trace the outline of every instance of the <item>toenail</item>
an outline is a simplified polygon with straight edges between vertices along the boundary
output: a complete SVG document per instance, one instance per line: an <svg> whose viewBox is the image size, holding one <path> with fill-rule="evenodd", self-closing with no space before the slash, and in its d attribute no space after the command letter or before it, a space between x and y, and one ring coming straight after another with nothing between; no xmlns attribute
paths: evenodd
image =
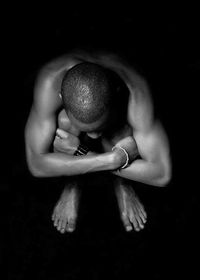
<svg viewBox="0 0 200 280"><path fill-rule="evenodd" d="M127 226L126 229L127 231L131 231L132 230L132 226Z"/></svg>

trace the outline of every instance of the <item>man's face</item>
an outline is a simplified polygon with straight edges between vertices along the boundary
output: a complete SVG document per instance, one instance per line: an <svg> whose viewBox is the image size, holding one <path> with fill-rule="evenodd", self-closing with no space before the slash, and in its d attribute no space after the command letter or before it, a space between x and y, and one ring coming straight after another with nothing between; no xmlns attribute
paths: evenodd
<svg viewBox="0 0 200 280"><path fill-rule="evenodd" d="M103 132L91 132L86 134L91 138L96 139L100 137L101 137L101 136Z"/></svg>
<svg viewBox="0 0 200 280"><path fill-rule="evenodd" d="M75 128L81 132L85 132L90 138L96 139L100 137L107 127L108 126L107 115L104 116L99 120L93 123L87 124L81 122L74 118L72 114L69 112L68 111L68 116L72 124Z"/></svg>

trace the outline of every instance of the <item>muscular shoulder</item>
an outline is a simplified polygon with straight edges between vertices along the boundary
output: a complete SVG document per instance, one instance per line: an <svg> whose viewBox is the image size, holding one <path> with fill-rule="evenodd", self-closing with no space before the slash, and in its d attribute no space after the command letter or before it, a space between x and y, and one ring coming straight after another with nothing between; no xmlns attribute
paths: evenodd
<svg viewBox="0 0 200 280"><path fill-rule="evenodd" d="M49 75L44 75L44 73L40 74L42 75L39 75L37 80L36 81L34 89L33 105L33 109L34 109L38 116L43 116L51 114L53 114L58 110L61 105L61 101L59 97L59 93L55 88L53 84L54 82L51 76Z"/></svg>
<svg viewBox="0 0 200 280"><path fill-rule="evenodd" d="M65 73L71 68L82 61L78 58L74 55L76 54L69 54L54 59L49 62L43 66L39 72L37 80L37 84L39 84L39 85L47 81L56 89L59 90L62 79Z"/></svg>
<svg viewBox="0 0 200 280"><path fill-rule="evenodd" d="M60 108L62 104L59 96L62 80L64 75L69 69L75 65L80 62L80 61L71 55L60 57L51 61L42 68L39 72L38 76L35 83L34 92L34 99L33 106L39 115L50 114L54 113Z"/></svg>
<svg viewBox="0 0 200 280"><path fill-rule="evenodd" d="M154 122L154 113L153 102L149 88L146 81L138 76L137 79L136 83L134 83L134 86L129 86L130 94L128 108L128 120L132 126L135 130L141 130L146 131L151 128Z"/></svg>

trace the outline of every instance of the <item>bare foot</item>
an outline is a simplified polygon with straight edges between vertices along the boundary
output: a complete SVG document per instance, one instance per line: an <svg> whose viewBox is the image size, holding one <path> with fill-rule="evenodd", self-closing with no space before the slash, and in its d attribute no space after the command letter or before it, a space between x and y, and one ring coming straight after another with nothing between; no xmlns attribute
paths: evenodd
<svg viewBox="0 0 200 280"><path fill-rule="evenodd" d="M130 231L134 228L137 232L144 228L144 224L146 223L147 215L144 208L139 199L136 195L134 191L131 186L127 186L119 185L120 186L116 186L116 193L120 212L122 221L125 227L126 231Z"/></svg>
<svg viewBox="0 0 200 280"><path fill-rule="evenodd" d="M57 229L59 231L64 234L66 230L68 232L72 232L75 230L77 215L79 198L80 194L78 188L76 187L69 188L66 186L61 195L61 196L56 205L53 212L52 219L54 221L54 225Z"/></svg>

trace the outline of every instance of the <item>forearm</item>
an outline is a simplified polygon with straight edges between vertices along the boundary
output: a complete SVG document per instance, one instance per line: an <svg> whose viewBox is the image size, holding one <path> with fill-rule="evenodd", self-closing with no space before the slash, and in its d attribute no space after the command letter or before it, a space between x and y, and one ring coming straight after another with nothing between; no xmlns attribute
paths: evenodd
<svg viewBox="0 0 200 280"><path fill-rule="evenodd" d="M128 167L127 168L116 171L112 173L123 178L143 183L148 185L159 186L165 186L169 181L169 177L166 173L165 168L161 165L141 159L137 159Z"/></svg>
<svg viewBox="0 0 200 280"><path fill-rule="evenodd" d="M44 154L32 156L28 162L29 168L32 174L37 177L49 177L64 176L68 176L81 175L94 172L109 170L113 170L116 168L113 159L113 153L106 153L98 155L94 155L90 154L85 156L75 156L69 155L62 153L47 153L49 154Z"/></svg>

